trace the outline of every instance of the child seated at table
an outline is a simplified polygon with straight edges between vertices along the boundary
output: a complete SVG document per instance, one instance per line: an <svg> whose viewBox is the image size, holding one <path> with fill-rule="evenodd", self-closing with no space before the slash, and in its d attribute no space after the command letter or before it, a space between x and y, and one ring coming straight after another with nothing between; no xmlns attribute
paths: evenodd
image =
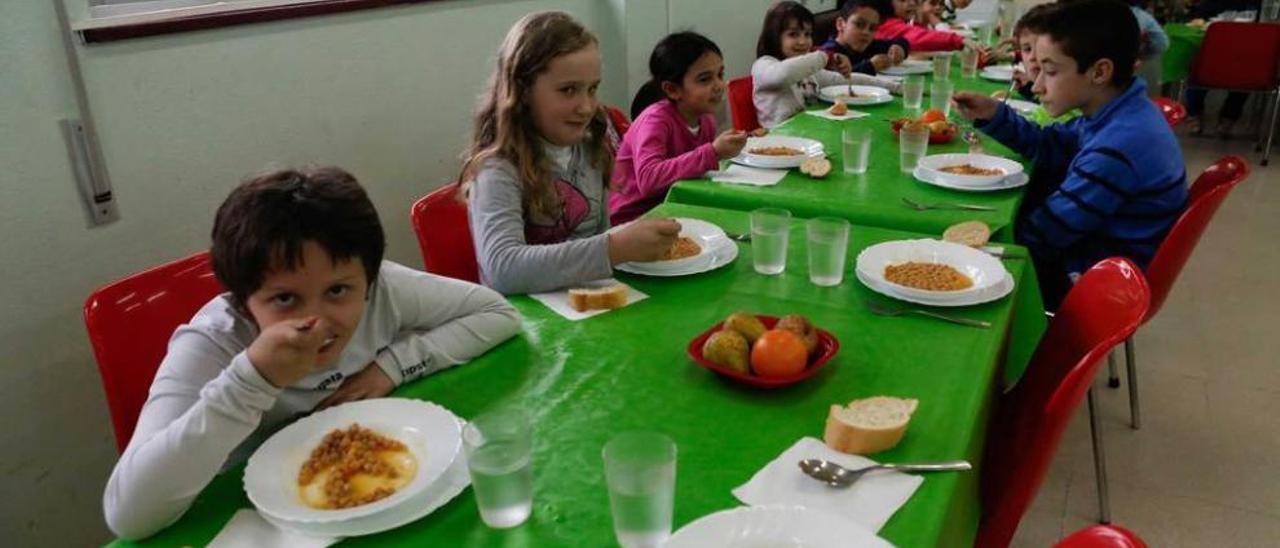
<svg viewBox="0 0 1280 548"><path fill-rule="evenodd" d="M737 156L746 143L746 132L729 130L717 136L715 115L725 95L724 64L721 52L714 42L694 32L679 32L666 37L657 44L648 61L652 79L641 87L632 104L634 121L621 142L614 167L615 192L609 196L611 222L616 225L631 221L662 202L672 184L681 179L703 176L708 171L718 169L719 161Z"/></svg>
<svg viewBox="0 0 1280 548"><path fill-rule="evenodd" d="M559 12L543 12L526 15L510 29L499 50L495 70L476 116L474 139L466 155L461 178L469 189L469 219L483 283L506 294L543 292L611 276L615 263L658 260L674 243L681 227L670 219L636 221L610 234L606 194L614 156L605 131L606 114L595 96L601 77L601 58L596 38L569 15Z"/></svg>
<svg viewBox="0 0 1280 548"><path fill-rule="evenodd" d="M946 30L937 30L915 22L920 0L874 0L874 5L880 16L880 25L875 34L875 38L883 40L904 39L909 43L911 50L919 52L954 51L968 47L985 52L985 47L972 40L967 39L957 33Z"/></svg>
<svg viewBox="0 0 1280 548"><path fill-rule="evenodd" d="M314 410L355 400L385 396L396 386L467 361L514 335L520 328L520 316L499 294L482 286L423 273L382 259L386 241L376 210L353 176L338 168L275 171L251 178L232 191L215 216L210 257L215 275L228 292L213 299L174 332L128 445L112 472L104 494L105 519L113 532L127 540L150 536L179 518L220 470L244 461L267 437L291 421Z"/></svg>
<svg viewBox="0 0 1280 548"><path fill-rule="evenodd" d="M845 55L851 62L853 72L873 75L903 61L910 50L909 44L905 39L881 40L874 38L874 34L880 24L880 15L875 7L874 0L848 0L843 5L835 19L836 35L820 46L823 51Z"/></svg>
<svg viewBox="0 0 1280 548"><path fill-rule="evenodd" d="M869 75L852 73L850 59L842 54L813 49L814 15L801 4L791 1L781 1L773 5L766 14L757 45L757 59L751 69L753 80L753 100L760 124L766 128L771 128L802 111L807 103L816 100L821 87L853 84L877 86L898 92L899 84L875 78Z"/></svg>
<svg viewBox="0 0 1280 548"><path fill-rule="evenodd" d="M1016 42L1016 53L1015 58L1022 65L1013 71L1013 81L1016 86L1016 90L1022 99L1039 103L1038 99L1033 91L1033 85L1040 72L1040 67L1035 55L1034 47L1038 38L1043 32L1044 17L1054 8L1055 4L1039 4L1028 10L1016 23L1012 33Z"/></svg>
<svg viewBox="0 0 1280 548"><path fill-rule="evenodd" d="M1047 307L1054 308L1069 288L1071 275L1083 272L1099 260L1113 256L1126 256L1144 267L1187 204L1187 187L1184 164L1178 143L1158 109L1147 98L1144 83L1132 74L1139 43L1137 23L1126 6L1115 0L1084 0L1057 5L1046 17L1043 34L1036 41L1035 52L1041 71L1033 88L1050 114L1056 116L1078 107L1084 115L1066 123L1040 127L1016 115L1010 108L985 95L959 92L953 100L962 116L977 120L976 126L1041 166L1067 166L1065 179L1036 210L1015 226L1015 239L1030 249Z"/></svg>

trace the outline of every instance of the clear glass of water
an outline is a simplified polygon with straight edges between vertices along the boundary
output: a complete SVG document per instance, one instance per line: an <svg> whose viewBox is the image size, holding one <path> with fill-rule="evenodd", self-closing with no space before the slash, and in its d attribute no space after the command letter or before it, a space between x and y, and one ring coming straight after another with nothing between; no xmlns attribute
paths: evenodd
<svg viewBox="0 0 1280 548"><path fill-rule="evenodd" d="M979 26L975 29L977 33L979 43L983 45L990 45L992 42L994 31L997 24L993 21L988 21Z"/></svg>
<svg viewBox="0 0 1280 548"><path fill-rule="evenodd" d="M933 66L933 76L935 81L944 80L948 79L950 75L951 63L951 52L936 52L932 58Z"/></svg>
<svg viewBox="0 0 1280 548"><path fill-rule="evenodd" d="M463 428L463 445L475 495L481 517L487 526L500 529L515 527L527 520L532 510L531 445L531 429L523 414L516 410L501 410L478 416Z"/></svg>
<svg viewBox="0 0 1280 548"><path fill-rule="evenodd" d="M925 87L925 80L923 76L918 74L905 76L902 87L904 106L907 110L920 110L922 105L923 96Z"/></svg>
<svg viewBox="0 0 1280 548"><path fill-rule="evenodd" d="M976 77L978 64L980 53L977 49L966 47L960 52L961 70L961 74L962 78L972 78Z"/></svg>
<svg viewBox="0 0 1280 548"><path fill-rule="evenodd" d="M951 100L954 90L954 83L947 80L934 80L930 87L930 108L940 110L949 118L950 116Z"/></svg>
<svg viewBox="0 0 1280 548"><path fill-rule="evenodd" d="M753 265L756 272L765 275L777 275L785 271L787 257L788 237L790 227L791 213L787 210L775 208L761 208L751 212L750 217L752 244Z"/></svg>
<svg viewBox="0 0 1280 548"><path fill-rule="evenodd" d="M676 445L668 436L653 432L626 432L613 437L602 450L615 535L622 548L656 548L662 545L671 534L676 472Z"/></svg>
<svg viewBox="0 0 1280 548"><path fill-rule="evenodd" d="M900 154L900 166L903 173L912 174L920 159L927 153L928 141L930 133L928 126L922 125L916 125L904 126L899 134Z"/></svg>
<svg viewBox="0 0 1280 548"><path fill-rule="evenodd" d="M872 132L870 126L858 124L845 127L842 132L842 160L844 173L856 175L865 173L868 167L872 136Z"/></svg>
<svg viewBox="0 0 1280 548"><path fill-rule="evenodd" d="M810 282L818 286L836 286L842 283L850 225L847 220L830 217L818 217L806 221L808 261Z"/></svg>

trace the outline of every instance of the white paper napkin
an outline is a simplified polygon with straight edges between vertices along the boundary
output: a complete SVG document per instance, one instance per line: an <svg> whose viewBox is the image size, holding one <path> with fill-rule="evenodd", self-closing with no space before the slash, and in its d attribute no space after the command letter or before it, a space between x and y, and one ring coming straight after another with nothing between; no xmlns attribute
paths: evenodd
<svg viewBox="0 0 1280 548"><path fill-rule="evenodd" d="M869 113L849 109L845 115L837 115L833 114L827 109L819 109L817 110L806 110L805 113L814 116L831 120L839 121L855 119L869 116Z"/></svg>
<svg viewBox="0 0 1280 548"><path fill-rule="evenodd" d="M341 539L326 537L314 537L278 528L262 518L256 510L250 508L237 511L218 534L212 540L208 545L209 548L258 548L284 546L292 548L322 548L332 545Z"/></svg>
<svg viewBox="0 0 1280 548"><path fill-rule="evenodd" d="M528 295L540 302L558 314L572 321L577 321L611 311L607 309L579 312L570 306L568 288L557 291L532 294ZM576 287L599 288L621 283L614 279L611 278L584 283ZM627 306L644 299L649 296L628 285Z"/></svg>
<svg viewBox="0 0 1280 548"><path fill-rule="evenodd" d="M723 170L709 173L712 181L724 183L742 184L758 186L770 186L775 185L785 177L787 170L766 169L749 167L736 164L733 164Z"/></svg>
<svg viewBox="0 0 1280 548"><path fill-rule="evenodd" d="M804 474L798 466L799 461L808 458L818 458L834 462L849 468L863 468L877 463L864 457L837 452L816 438L804 437L754 475L749 482L731 491L739 500L749 505L790 504L826 510L849 518L873 531L878 531L889 519L913 494L923 482L925 478L892 471L877 471L864 476L848 488L833 488Z"/></svg>

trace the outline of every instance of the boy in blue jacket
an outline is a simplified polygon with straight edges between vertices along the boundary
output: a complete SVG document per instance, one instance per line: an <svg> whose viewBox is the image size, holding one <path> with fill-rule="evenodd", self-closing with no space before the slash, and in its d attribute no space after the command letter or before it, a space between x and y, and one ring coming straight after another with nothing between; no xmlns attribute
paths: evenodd
<svg viewBox="0 0 1280 548"><path fill-rule="evenodd" d="M1065 123L1039 127L1017 115L1009 107L981 94L959 93L953 98L958 111L983 131L1027 157L1037 166L1065 168L1066 178L1048 194L1047 200L1015 225L1015 239L1031 251L1047 309L1054 309L1071 286L1071 277L1107 257L1124 255L1144 268L1187 204L1185 167L1178 142L1159 111L1147 97L1145 83L1132 73L1139 46L1138 24L1126 5L1115 0L1085 0L1057 5L1047 16L1034 50L1042 69L1033 86L1045 109L1054 117L1078 107L1085 115Z"/></svg>

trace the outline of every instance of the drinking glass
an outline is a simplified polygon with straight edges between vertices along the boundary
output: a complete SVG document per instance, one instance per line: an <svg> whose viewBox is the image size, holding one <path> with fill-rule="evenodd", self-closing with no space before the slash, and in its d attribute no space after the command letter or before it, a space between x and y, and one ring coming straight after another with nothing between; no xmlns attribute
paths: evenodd
<svg viewBox="0 0 1280 548"><path fill-rule="evenodd" d="M864 174L868 167L872 136L871 128L866 125L851 125L842 130L842 151L843 171L847 174Z"/></svg>
<svg viewBox="0 0 1280 548"><path fill-rule="evenodd" d="M954 90L954 83L947 80L934 80L930 87L930 107L941 111L948 117L950 116L951 104L951 100Z"/></svg>
<svg viewBox="0 0 1280 548"><path fill-rule="evenodd" d="M933 65L933 76L935 81L944 80L949 79L951 64L951 52L935 52L932 59Z"/></svg>
<svg viewBox="0 0 1280 548"><path fill-rule="evenodd" d="M787 210L775 208L761 208L751 212L750 220L752 236L753 265L756 272L767 275L783 274L786 266L788 241L791 213Z"/></svg>
<svg viewBox="0 0 1280 548"><path fill-rule="evenodd" d="M529 517L532 508L531 447L531 429L523 415L515 410L501 410L478 416L463 428L463 445L480 515L486 525L500 529L514 527L521 524Z"/></svg>
<svg viewBox="0 0 1280 548"><path fill-rule="evenodd" d="M976 77L980 53L976 48L965 47L961 52L960 56L961 66L961 78L972 78Z"/></svg>
<svg viewBox="0 0 1280 548"><path fill-rule="evenodd" d="M842 282L845 262L850 224L847 220L829 217L818 217L806 221L809 278L812 283L819 286L837 286Z"/></svg>
<svg viewBox="0 0 1280 548"><path fill-rule="evenodd" d="M925 124L904 126L899 134L901 171L907 174L912 174L919 161L927 152L928 141L930 133L929 129Z"/></svg>
<svg viewBox="0 0 1280 548"><path fill-rule="evenodd" d="M906 75L902 85L902 90L904 106L907 110L921 110L923 95L925 87L925 80L923 75Z"/></svg>
<svg viewBox="0 0 1280 548"><path fill-rule="evenodd" d="M605 446L602 453L605 467L612 517L616 539L623 548L657 548L665 542L671 533L676 473L676 445L668 436L654 432L626 432L613 437Z"/></svg>
<svg viewBox="0 0 1280 548"><path fill-rule="evenodd" d="M988 21L983 23L975 29L977 33L979 43L985 46L991 45L996 24L994 21Z"/></svg>

